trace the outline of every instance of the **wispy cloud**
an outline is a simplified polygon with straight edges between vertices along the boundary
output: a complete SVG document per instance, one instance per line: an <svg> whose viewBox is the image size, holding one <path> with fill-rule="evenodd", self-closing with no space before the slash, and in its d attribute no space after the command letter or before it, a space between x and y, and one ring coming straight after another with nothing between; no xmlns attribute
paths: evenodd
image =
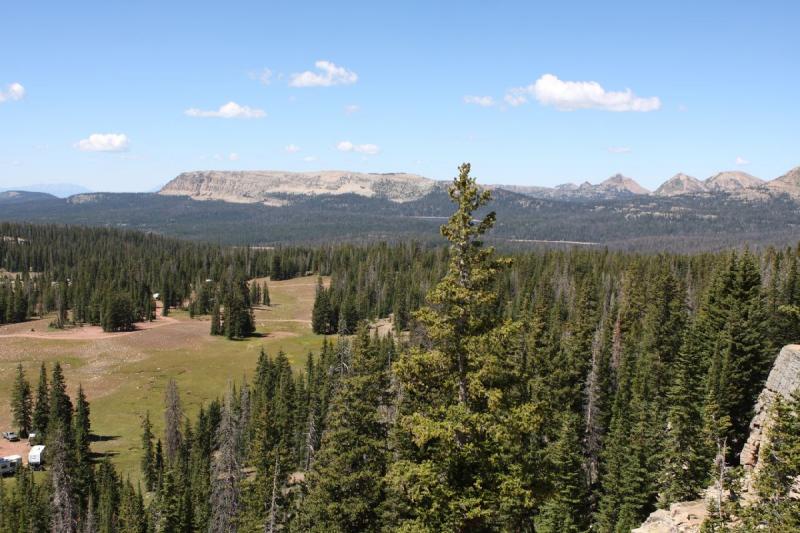
<svg viewBox="0 0 800 533"><path fill-rule="evenodd" d="M26 93L25 88L19 83L15 82L7 85L5 89L0 90L0 103L8 101L16 101L20 100L24 98Z"/></svg>
<svg viewBox="0 0 800 533"><path fill-rule="evenodd" d="M380 149L377 145L373 144L355 144L349 141L342 141L337 144L337 150L344 152L355 152L368 155L374 155L379 153Z"/></svg>
<svg viewBox="0 0 800 533"><path fill-rule="evenodd" d="M740 156L737 156L735 160L735 164L740 166L744 166L750 164L750 161Z"/></svg>
<svg viewBox="0 0 800 533"><path fill-rule="evenodd" d="M286 146L285 145L284 151L288 153L296 153L302 150L301 149L300 147L294 144L290 144Z"/></svg>
<svg viewBox="0 0 800 533"><path fill-rule="evenodd" d="M129 139L126 134L116 133L93 133L87 138L79 141L74 145L79 151L95 152L123 152L129 149Z"/></svg>
<svg viewBox="0 0 800 533"><path fill-rule="evenodd" d="M352 104L345 106L344 110L347 115L351 115L360 111L360 106L355 104Z"/></svg>
<svg viewBox="0 0 800 533"><path fill-rule="evenodd" d="M263 85L270 85L272 81L273 77L273 71L268 68L264 68L260 70L256 70L252 71L248 74L250 78L259 81Z"/></svg>
<svg viewBox="0 0 800 533"><path fill-rule="evenodd" d="M203 110L195 108L188 109L184 112L186 116L202 118L222 118L229 119L233 118L244 119L262 118L266 116L266 112L260 109L240 105L234 102L228 102L220 107L218 110Z"/></svg>
<svg viewBox="0 0 800 533"><path fill-rule="evenodd" d="M347 85L355 83L358 79L358 75L352 71L325 60L320 60L315 62L315 66L318 71L306 71L299 73L291 74L289 84L292 87L327 87L337 85Z"/></svg>
<svg viewBox="0 0 800 533"><path fill-rule="evenodd" d="M610 147L608 148L608 152L614 154L627 154L632 152L632 149L629 147L624 147L621 146L617 147Z"/></svg>
<svg viewBox="0 0 800 533"><path fill-rule="evenodd" d="M480 96L468 95L463 97L464 103L469 104L477 105L483 107L490 107L494 106L496 102L492 96Z"/></svg>
<svg viewBox="0 0 800 533"><path fill-rule="evenodd" d="M313 155L311 156L307 156L302 159L306 162L313 162L317 160L317 156L313 156Z"/></svg>
<svg viewBox="0 0 800 533"><path fill-rule="evenodd" d="M561 111L571 111L583 109L594 109L617 112L646 112L658 110L662 106L659 97L638 97L629 88L622 91L607 91L599 83L592 81L564 81L551 74L545 74L533 83L527 86L513 88L506 92L505 99L506 103L512 106L517 106L527 103L529 98L534 97L541 105L552 106Z"/></svg>

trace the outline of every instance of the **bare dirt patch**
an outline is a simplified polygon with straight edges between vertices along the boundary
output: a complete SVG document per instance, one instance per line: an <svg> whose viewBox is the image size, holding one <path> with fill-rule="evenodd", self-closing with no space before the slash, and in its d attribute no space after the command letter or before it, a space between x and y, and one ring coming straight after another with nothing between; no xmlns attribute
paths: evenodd
<svg viewBox="0 0 800 533"><path fill-rule="evenodd" d="M4 439L0 440L0 457L6 457L12 455L21 455L24 464L27 464L28 460L28 454L30 447L26 439L15 442L10 442Z"/></svg>

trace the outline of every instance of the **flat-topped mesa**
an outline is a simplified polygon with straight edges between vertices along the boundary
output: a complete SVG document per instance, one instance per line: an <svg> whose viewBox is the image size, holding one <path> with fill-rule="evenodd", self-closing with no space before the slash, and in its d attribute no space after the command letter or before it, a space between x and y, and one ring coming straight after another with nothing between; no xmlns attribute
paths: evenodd
<svg viewBox="0 0 800 533"><path fill-rule="evenodd" d="M164 186L158 193L164 195L187 196L197 200L218 200L240 203L274 203L287 195L331 195L354 194L367 197L382 197L394 202L405 202L419 199L433 190L438 182L415 174L397 173L382 174L339 171L298 172L274 171L196 171L182 173Z"/></svg>
<svg viewBox="0 0 800 533"><path fill-rule="evenodd" d="M674 196L688 194L700 194L708 191L704 183L696 178L683 173L679 173L674 176L665 182L655 190L653 194L659 196Z"/></svg>

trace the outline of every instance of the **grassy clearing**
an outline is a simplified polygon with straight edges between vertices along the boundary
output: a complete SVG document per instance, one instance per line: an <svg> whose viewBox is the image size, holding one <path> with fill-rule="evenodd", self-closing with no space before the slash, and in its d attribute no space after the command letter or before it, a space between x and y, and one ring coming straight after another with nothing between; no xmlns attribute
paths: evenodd
<svg viewBox="0 0 800 533"><path fill-rule="evenodd" d="M11 420L7 407L16 364L22 363L34 388L38 375L38 368L42 361L50 365L57 360L64 366L71 396L81 383L91 401L93 432L102 439L92 445L93 451L110 455L123 474L138 479L140 419L149 410L157 434L161 434L163 426L163 395L167 380L175 378L180 389L186 414L193 418L200 406L221 395L230 381L242 382L243 377L251 377L261 348L273 355L282 349L296 368L302 367L308 352L319 350L323 338L310 332L310 317L316 282L315 276L270 283L271 307L255 309L257 332L263 336L240 341L232 341L208 335L209 319L191 319L183 312L171 313L174 323L128 335L94 340L74 340L35 338L0 338L0 406L0 427L5 428Z"/></svg>

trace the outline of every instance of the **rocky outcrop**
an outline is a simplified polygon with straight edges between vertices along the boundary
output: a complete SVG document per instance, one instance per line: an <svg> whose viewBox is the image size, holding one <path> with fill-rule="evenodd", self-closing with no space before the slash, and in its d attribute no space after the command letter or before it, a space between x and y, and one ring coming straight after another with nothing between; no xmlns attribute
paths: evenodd
<svg viewBox="0 0 800 533"><path fill-rule="evenodd" d="M197 200L219 200L238 203L263 203L271 205L283 203L293 195L330 195L353 194L369 197L381 197L396 202L412 201L423 197L436 187L436 181L418 175L401 173L379 174L336 171L302 172L268 171L197 171L183 173L166 184L158 193L164 195L187 196Z"/></svg>
<svg viewBox="0 0 800 533"><path fill-rule="evenodd" d="M743 481L744 494L743 502L750 501L755 497L750 491L759 467L759 454L768 430L773 405L777 397L788 399L792 393L800 389L800 345L787 345L780 352L774 363L765 385L757 400L753 418L750 425L750 435L740 455L740 464L744 467L745 473ZM704 498L688 502L673 503L668 510L660 509L652 513L644 523L631 533L698 533L703 521L707 515L707 502L714 499L720 494L710 487ZM800 494L800 480L796 480L798 488L795 492Z"/></svg>
<svg viewBox="0 0 800 533"><path fill-rule="evenodd" d="M790 398L791 394L800 388L800 345L788 345L782 349L774 363L764 388L760 394L756 403L754 416L750 425L750 434L740 456L740 462L747 474L751 479L758 469L759 452L764 440L769 424L772 405L777 397Z"/></svg>
<svg viewBox="0 0 800 533"><path fill-rule="evenodd" d="M680 502L672 504L669 509L660 509L652 513L644 523L638 528L634 529L631 533L698 533L707 514L707 504L705 498L688 502Z"/></svg>

